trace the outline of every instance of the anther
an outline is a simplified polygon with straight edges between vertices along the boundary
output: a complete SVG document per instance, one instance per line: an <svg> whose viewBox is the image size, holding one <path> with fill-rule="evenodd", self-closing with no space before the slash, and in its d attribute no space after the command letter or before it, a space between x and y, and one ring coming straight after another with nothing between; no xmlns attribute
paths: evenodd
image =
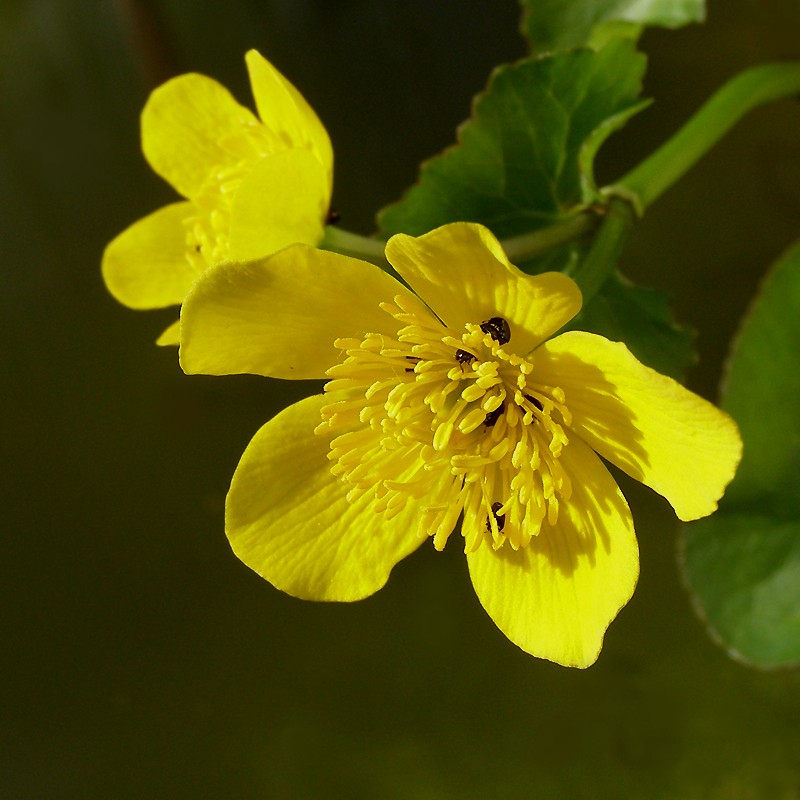
<svg viewBox="0 0 800 800"><path fill-rule="evenodd" d="M508 343L511 337L510 327L507 321L501 317L493 317L479 324L480 330L484 333L490 335L492 339L502 345Z"/></svg>
<svg viewBox="0 0 800 800"><path fill-rule="evenodd" d="M469 352L465 350L461 349L457 349L455 355L456 361L460 364L467 364L471 363L476 360L476 356Z"/></svg>
<svg viewBox="0 0 800 800"><path fill-rule="evenodd" d="M494 502L490 508L496 522L498 531L502 531L504 527L505 516L497 513L502 506L502 503L498 502ZM491 528L490 519L487 517L486 527L487 531L491 532Z"/></svg>

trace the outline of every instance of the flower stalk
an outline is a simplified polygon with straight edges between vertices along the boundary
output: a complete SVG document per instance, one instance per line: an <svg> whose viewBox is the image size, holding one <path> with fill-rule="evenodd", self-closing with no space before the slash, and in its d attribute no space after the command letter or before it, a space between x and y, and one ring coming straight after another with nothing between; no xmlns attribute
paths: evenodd
<svg viewBox="0 0 800 800"><path fill-rule="evenodd" d="M384 254L385 240L363 236L343 229L334 225L328 225L325 229L324 237L321 243L320 248L367 261L383 268L388 266Z"/></svg>
<svg viewBox="0 0 800 800"><path fill-rule="evenodd" d="M800 93L800 63L760 65L740 73L718 90L688 121L674 136L636 167L601 193L608 199L604 206L583 210L547 227L503 240L502 245L512 264L524 264L565 243L596 234L589 253L572 275L581 288L585 303L596 294L617 261L637 217L679 179L750 111L765 103ZM383 240L361 236L337 227L327 226L322 248L363 259L387 269Z"/></svg>
<svg viewBox="0 0 800 800"><path fill-rule="evenodd" d="M591 234L597 227L601 216L594 210L582 211L559 222L544 228L514 237L502 240L502 245L511 262L518 265L543 255L550 250L558 246Z"/></svg>
<svg viewBox="0 0 800 800"><path fill-rule="evenodd" d="M645 209L680 178L750 111L763 104L800 93L800 62L768 64L749 69L734 77L719 89L686 123L674 136L640 164L620 179L611 190L619 189L634 195L641 211Z"/></svg>
<svg viewBox="0 0 800 800"><path fill-rule="evenodd" d="M570 276L580 287L584 305L597 293L617 263L637 218L637 214L633 204L625 197L612 196L606 207L604 217L587 255L580 262Z"/></svg>
<svg viewBox="0 0 800 800"><path fill-rule="evenodd" d="M552 225L517 236L502 240L502 246L512 263L523 264L543 255L553 248L588 235L596 229L603 214L594 208L576 213ZM328 226L320 248L365 260L382 267L387 265L384 253L385 241L377 238L367 237L345 230L337 226Z"/></svg>

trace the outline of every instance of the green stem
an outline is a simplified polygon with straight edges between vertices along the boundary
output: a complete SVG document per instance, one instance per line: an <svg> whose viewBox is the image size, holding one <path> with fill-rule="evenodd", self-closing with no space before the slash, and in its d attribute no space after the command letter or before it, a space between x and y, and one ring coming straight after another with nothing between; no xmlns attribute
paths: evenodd
<svg viewBox="0 0 800 800"><path fill-rule="evenodd" d="M366 237L347 231L335 226L327 226L323 240L320 246L323 249L329 250L368 261L382 267L386 267L387 263L384 255L385 241Z"/></svg>
<svg viewBox="0 0 800 800"><path fill-rule="evenodd" d="M511 263L523 263L541 255L557 246L589 234L597 227L599 219L598 214L592 211L578 213L548 227L507 239L501 243ZM379 239L366 237L332 226L327 226L321 248L366 260L385 268L386 264L384 252L385 242Z"/></svg>
<svg viewBox="0 0 800 800"><path fill-rule="evenodd" d="M598 226L598 214L591 212L581 212L551 226L504 240L501 243L510 261L515 264L521 264L543 254L557 246L589 234Z"/></svg>
<svg viewBox="0 0 800 800"><path fill-rule="evenodd" d="M800 92L800 63L777 63L752 68L733 78L712 96L669 141L613 185L603 190L609 199L604 218L587 257L573 276L580 284L586 301L597 291L615 264L635 218L685 173L748 112L762 104ZM512 263L524 263L557 246L592 233L598 225L598 213L589 209L548 227L501 242ZM359 235L328 225L321 247L366 260L385 268L384 241Z"/></svg>
<svg viewBox="0 0 800 800"><path fill-rule="evenodd" d="M627 199L614 197L610 200L602 223L586 256L570 276L579 286L582 292L584 306L595 295L617 263L637 216L634 207Z"/></svg>
<svg viewBox="0 0 800 800"><path fill-rule="evenodd" d="M605 190L612 194L629 195L640 213L686 172L749 111L764 103L800 93L800 63L776 63L756 67L740 73L716 92L672 138L614 185Z"/></svg>

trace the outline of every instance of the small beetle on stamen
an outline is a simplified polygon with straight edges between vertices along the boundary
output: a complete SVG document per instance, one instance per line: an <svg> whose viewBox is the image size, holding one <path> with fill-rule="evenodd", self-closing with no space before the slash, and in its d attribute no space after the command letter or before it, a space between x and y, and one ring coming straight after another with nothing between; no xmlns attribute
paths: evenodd
<svg viewBox="0 0 800 800"><path fill-rule="evenodd" d="M493 317L479 324L480 330L484 333L490 335L493 340L497 341L500 345L504 345L510 341L511 335L509 323L503 317Z"/></svg>
<svg viewBox="0 0 800 800"><path fill-rule="evenodd" d="M467 364L471 363L476 360L477 357L471 353L465 350L461 349L457 349L455 353L455 357L456 361L460 364Z"/></svg>

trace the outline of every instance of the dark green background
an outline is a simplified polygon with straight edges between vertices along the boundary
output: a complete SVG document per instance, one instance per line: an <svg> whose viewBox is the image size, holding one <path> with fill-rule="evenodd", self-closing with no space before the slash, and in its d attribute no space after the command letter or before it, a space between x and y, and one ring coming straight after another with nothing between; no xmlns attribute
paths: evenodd
<svg viewBox="0 0 800 800"><path fill-rule="evenodd" d="M227 482L250 436L274 411L313 388L248 377L219 379L182 376L173 353L151 344L172 313L136 313L118 306L103 288L98 268L103 245L130 222L174 197L144 164L138 149L138 114L152 82L189 69L212 74L249 101L243 51L255 45L301 89L329 128L337 158L334 202L346 227L368 234L374 212L412 182L418 162L448 144L493 65L524 54L513 0L242 0L238 2L3 0L0 4L0 353L3 365L2 670L0 689L0 796L16 800L120 798L582 798L794 799L800 791L800 675L756 672L733 662L707 638L680 584L675 558L677 524L663 500L625 482L641 539L642 573L635 597L612 626L599 662L587 672L567 670L526 656L494 629L472 593L457 541L441 556L426 546L396 569L388 586L374 598L349 606L307 604L279 594L234 559L224 539L222 513ZM693 388L713 398L729 339L764 270L800 230L800 104L787 100L753 114L689 176L654 206L632 238L623 265L631 278L673 292L679 318L698 327L702 361L689 380ZM652 58L645 90L658 101L609 144L598 164L601 179L616 178L663 139L722 81L747 65L799 55L800 7L795 0L716 0L705 27L646 33L642 45Z"/></svg>

